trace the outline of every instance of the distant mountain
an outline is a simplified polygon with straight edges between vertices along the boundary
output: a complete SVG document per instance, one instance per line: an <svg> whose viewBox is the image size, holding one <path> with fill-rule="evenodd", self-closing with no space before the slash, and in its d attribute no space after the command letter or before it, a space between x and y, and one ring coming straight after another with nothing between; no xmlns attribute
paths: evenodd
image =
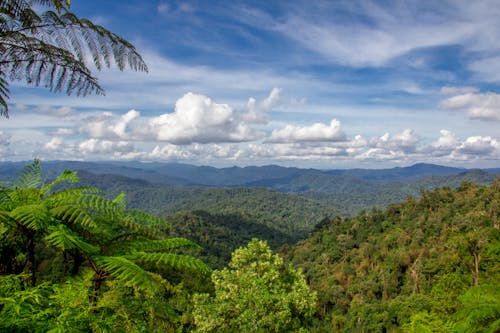
<svg viewBox="0 0 500 333"><path fill-rule="evenodd" d="M449 175L461 173L468 169L462 168L457 168L424 163L420 163L405 167L398 167L387 169L359 169L337 170L332 170L328 173L335 175L348 175L357 178L372 180L397 180L411 178L434 175Z"/></svg>
<svg viewBox="0 0 500 333"><path fill-rule="evenodd" d="M254 166L244 167L216 168L212 167L173 163L110 162L49 161L42 162L42 167L49 178L54 176L66 169L87 171L96 174L114 174L147 181L151 183L183 186L244 187L264 187L284 192L305 192L310 190L325 192L339 192L331 188L338 186L353 186L362 190L371 184L363 181L402 181L413 180L426 176L437 176L454 175L469 171L465 169L420 163L407 167L399 167L387 169L363 169L329 170L304 169L271 165L258 167ZM26 162L1 162L0 167L0 180L12 179ZM488 169L484 172L495 174L500 173L500 169Z"/></svg>

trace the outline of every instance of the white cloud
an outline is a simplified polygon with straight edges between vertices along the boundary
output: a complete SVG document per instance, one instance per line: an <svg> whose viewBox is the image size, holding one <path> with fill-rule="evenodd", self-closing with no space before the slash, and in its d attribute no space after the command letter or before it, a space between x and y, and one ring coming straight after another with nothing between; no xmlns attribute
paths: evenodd
<svg viewBox="0 0 500 333"><path fill-rule="evenodd" d="M287 125L282 129L273 130L270 137L265 141L271 143L281 143L304 142L317 142L340 141L345 140L346 136L342 130L340 121L334 119L328 124L318 123L308 126Z"/></svg>
<svg viewBox="0 0 500 333"><path fill-rule="evenodd" d="M256 139L257 135L250 127L237 118L233 110L229 105L216 103L206 96L192 93L188 93L176 101L175 112L160 115L149 120L147 126L136 128L135 134L143 139L165 141L176 144L188 144L196 142L200 143L219 142L239 142L252 140Z"/></svg>
<svg viewBox="0 0 500 333"><path fill-rule="evenodd" d="M472 160L479 158L496 158L500 157L500 144L497 139L490 136L472 136L462 141L454 134L448 130L441 130L441 135L438 140L423 148L419 151L426 156L434 156L448 161L459 160L461 161Z"/></svg>
<svg viewBox="0 0 500 333"><path fill-rule="evenodd" d="M120 141L116 142L114 141L93 139L89 139L80 143L78 146L79 152L85 154L107 154L128 153L134 151L134 146L131 142Z"/></svg>
<svg viewBox="0 0 500 333"><path fill-rule="evenodd" d="M467 110L467 116L471 119L475 119L489 121L500 121L500 94L490 92L486 93L467 93L454 96L443 101L438 105L444 109L448 109Z"/></svg>
<svg viewBox="0 0 500 333"><path fill-rule="evenodd" d="M54 137L43 146L44 150L46 150L52 152L56 152L60 150L64 145L64 142L62 138L60 137Z"/></svg>
<svg viewBox="0 0 500 333"><path fill-rule="evenodd" d="M106 112L85 118L82 120L82 124L79 131L86 134L91 138L110 139L124 139L128 138L129 134L127 130L129 124L140 116L139 111L131 110L120 116L118 116L110 112Z"/></svg>
<svg viewBox="0 0 500 333"><path fill-rule="evenodd" d="M344 65L357 67L372 66L384 66L391 60L402 55L418 49L444 45L451 45L467 43L471 35L479 33L479 28L468 21L435 12L436 17L415 14L423 10L416 3L405 6L391 6L390 10L369 1L356 4L346 5L339 9L334 7L338 5L323 6L322 11L308 17L302 13L296 13L290 14L286 22L273 27L303 46L319 54L328 60ZM335 10L352 11L354 15L362 15L367 19L347 24L341 20L336 20L331 18Z"/></svg>
<svg viewBox="0 0 500 333"><path fill-rule="evenodd" d="M455 135L450 131L444 129L440 131L441 136L439 137L437 141L431 143L430 147L425 148L424 150L430 153L434 156L443 156L450 155L459 145L459 141Z"/></svg>
<svg viewBox="0 0 500 333"><path fill-rule="evenodd" d="M500 147L500 143L495 139L489 136L474 136L466 139L466 141L461 144L457 149L458 152L469 155L490 155L495 152L499 153Z"/></svg>
<svg viewBox="0 0 500 333"><path fill-rule="evenodd" d="M266 124L268 119L268 112L269 112L276 108L289 103L288 99L285 98L282 94L282 89L274 87L271 91L269 95L263 100L259 103L253 97L249 99L247 105L248 109L247 113L243 115L243 120L248 123L262 124Z"/></svg>
<svg viewBox="0 0 500 333"><path fill-rule="evenodd" d="M401 152L410 153L415 151L419 142L419 138L412 129L406 129L402 132L391 136L388 132L379 138L375 138L370 141L370 146L381 149L394 152Z"/></svg>

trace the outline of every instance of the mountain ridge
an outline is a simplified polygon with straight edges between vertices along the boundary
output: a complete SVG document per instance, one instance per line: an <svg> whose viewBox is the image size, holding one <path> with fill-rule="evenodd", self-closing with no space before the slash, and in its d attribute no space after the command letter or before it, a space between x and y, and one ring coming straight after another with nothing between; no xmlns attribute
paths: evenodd
<svg viewBox="0 0 500 333"><path fill-rule="evenodd" d="M324 170L308 168L286 167L274 165L216 168L209 166L199 166L179 163L141 162L121 162L113 161L93 162L71 161L43 161L42 167L48 178L53 177L66 169L87 171L96 174L114 174L147 181L153 183L182 186L202 186L225 187L239 186L248 187L260 186L271 188L292 182L304 177L326 177L333 176L378 181L413 179L426 176L447 175L458 174L476 169L470 169L425 163L419 163L404 167L398 167L382 169L363 169L359 168L347 169L332 169ZM0 180L8 180L13 178L19 173L21 168L30 162L0 162ZM491 168L489 169L478 169L491 173L500 174L500 168Z"/></svg>

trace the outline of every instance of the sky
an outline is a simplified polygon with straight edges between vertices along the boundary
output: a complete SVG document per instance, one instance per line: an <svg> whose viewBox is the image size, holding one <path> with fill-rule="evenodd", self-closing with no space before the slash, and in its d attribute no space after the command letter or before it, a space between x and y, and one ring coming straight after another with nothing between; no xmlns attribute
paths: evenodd
<svg viewBox="0 0 500 333"><path fill-rule="evenodd" d="M130 161L178 162L222 167L271 164L328 169L343 168L380 168L409 165L421 162L472 168L500 167L500 11L500 0L411 1L325 1L317 0L261 1L73 0L71 10L80 17L86 17L125 38L135 46L148 65L149 73L108 69L95 72L107 95L79 97L56 94L18 82L12 82L10 88L10 119L0 118L0 160L11 161L39 158L43 160Z"/></svg>

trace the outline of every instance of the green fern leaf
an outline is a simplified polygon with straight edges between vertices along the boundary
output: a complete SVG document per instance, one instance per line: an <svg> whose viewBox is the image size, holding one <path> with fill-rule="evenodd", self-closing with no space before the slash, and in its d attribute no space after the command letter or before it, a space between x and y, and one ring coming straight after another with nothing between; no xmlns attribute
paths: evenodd
<svg viewBox="0 0 500 333"><path fill-rule="evenodd" d="M57 225L59 226L52 226L48 228L49 234L44 238L48 243L62 250L78 249L86 253L90 254L94 254L99 252L99 247L90 244L84 241L70 230L69 228L62 224Z"/></svg>
<svg viewBox="0 0 500 333"><path fill-rule="evenodd" d="M51 219L49 211L45 205L41 204L36 204L34 205L28 205L20 206L16 208L10 212L10 216L19 223L31 229L36 230L41 230L47 227Z"/></svg>
<svg viewBox="0 0 500 333"><path fill-rule="evenodd" d="M167 239L160 240L138 241L128 244L128 249L132 251L141 251L146 252L153 251L157 252L164 251L170 251L176 249L190 249L201 250L201 247L195 243L187 239L183 238L171 238Z"/></svg>
<svg viewBox="0 0 500 333"><path fill-rule="evenodd" d="M49 184L46 185L41 188L41 193L44 195L49 193L52 191L53 187L62 182L75 183L79 181L77 174L77 172L68 170L65 170L62 174L57 177L54 181Z"/></svg>
<svg viewBox="0 0 500 333"><path fill-rule="evenodd" d="M191 256L178 254L168 253L155 253L138 252L125 256L132 260L156 266L158 268L165 266L173 268L182 271L197 271L205 273L210 272L211 269L202 261L198 259Z"/></svg>
<svg viewBox="0 0 500 333"><path fill-rule="evenodd" d="M18 188L38 188L40 184L41 180L41 167L39 159L34 159L33 163L26 165L23 169L23 173L15 180L14 186Z"/></svg>
<svg viewBox="0 0 500 333"><path fill-rule="evenodd" d="M123 282L127 286L134 286L140 289L144 289L152 291L159 287L157 281L146 271L132 261L124 257L118 256L101 256L96 258L96 262L100 265L113 277Z"/></svg>
<svg viewBox="0 0 500 333"><path fill-rule="evenodd" d="M87 211L78 206L74 205L61 205L51 209L51 212L54 216L56 218L64 223L69 225L73 224L77 224L88 230L94 230L98 229L98 225Z"/></svg>

